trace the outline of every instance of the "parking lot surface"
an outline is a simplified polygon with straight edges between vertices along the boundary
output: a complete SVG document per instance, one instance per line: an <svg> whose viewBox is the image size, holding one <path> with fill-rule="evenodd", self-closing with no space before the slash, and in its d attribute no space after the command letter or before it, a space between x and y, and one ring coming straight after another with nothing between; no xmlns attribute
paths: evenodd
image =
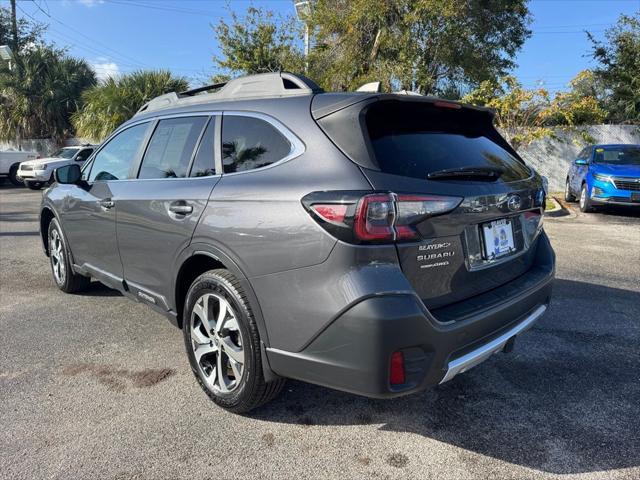
<svg viewBox="0 0 640 480"><path fill-rule="evenodd" d="M545 318L517 341L514 353L496 355L482 365L444 385L418 395L388 401L372 400L292 381L275 401L247 416L232 415L216 407L197 386L186 360L181 333L161 316L96 283L82 295L66 295L55 288L47 259L41 251L37 219L41 193L1 184L0 193L0 479L83 478L135 479L142 478L430 478L437 479L640 478L640 213L628 210L547 218L545 224L558 258L553 304Z"/></svg>

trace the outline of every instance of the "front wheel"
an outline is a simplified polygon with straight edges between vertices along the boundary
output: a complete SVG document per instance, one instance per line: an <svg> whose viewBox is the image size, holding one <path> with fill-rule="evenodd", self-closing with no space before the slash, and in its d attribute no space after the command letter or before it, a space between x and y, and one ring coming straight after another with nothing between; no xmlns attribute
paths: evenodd
<svg viewBox="0 0 640 480"><path fill-rule="evenodd" d="M18 171L19 165L17 164L12 166L11 165L9 172L9 179L11 183L15 186L22 186L22 183L18 176Z"/></svg>
<svg viewBox="0 0 640 480"><path fill-rule="evenodd" d="M40 190L42 187L42 182L26 181L24 183L26 187L30 189L31 190Z"/></svg>
<svg viewBox="0 0 640 480"><path fill-rule="evenodd" d="M586 184L583 184L581 190L580 200L579 202L580 210L585 213L592 212L593 210L593 204L590 199L588 193L588 188Z"/></svg>
<svg viewBox="0 0 640 480"><path fill-rule="evenodd" d="M223 269L216 269L204 273L195 280L188 291L183 316L183 332L185 344L191 368L201 387L216 404L235 413L245 413L273 399L281 391L285 380L280 379L267 383L263 374L259 332L246 296L238 280L229 272Z"/></svg>
<svg viewBox="0 0 640 480"><path fill-rule="evenodd" d="M575 197L571 192L569 179L567 179L565 185L565 187L564 198L566 202L575 202Z"/></svg>
<svg viewBox="0 0 640 480"><path fill-rule="evenodd" d="M77 274L73 271L66 242L61 228L56 218L50 221L48 232L48 245L50 262L53 276L56 284L59 289L67 293L74 293L85 289L90 283L90 278Z"/></svg>

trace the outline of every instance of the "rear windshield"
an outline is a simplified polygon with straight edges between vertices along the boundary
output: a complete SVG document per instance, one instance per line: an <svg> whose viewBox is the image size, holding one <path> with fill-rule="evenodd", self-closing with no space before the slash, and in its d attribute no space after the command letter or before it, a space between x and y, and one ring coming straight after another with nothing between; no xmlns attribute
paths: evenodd
<svg viewBox="0 0 640 480"><path fill-rule="evenodd" d="M465 109L455 109L439 108L427 103L381 102L370 106L366 114L366 124L376 161L381 171L392 174L425 179L429 173L447 169L467 167L500 167L504 172L500 178L504 183L528 178L531 174L528 168L511 154L489 138L496 133L486 116L481 119Z"/></svg>

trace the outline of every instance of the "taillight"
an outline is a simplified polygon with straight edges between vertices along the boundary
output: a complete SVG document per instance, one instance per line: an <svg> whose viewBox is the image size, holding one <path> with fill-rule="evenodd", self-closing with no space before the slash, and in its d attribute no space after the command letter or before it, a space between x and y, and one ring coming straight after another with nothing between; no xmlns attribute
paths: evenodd
<svg viewBox="0 0 640 480"><path fill-rule="evenodd" d="M330 233L344 241L352 243L382 243L409 241L420 239L420 235L416 228L417 224L430 217L453 211L460 203L462 198L438 195L379 193L351 192L341 191L337 192L315 192L303 198L303 205L311 212L313 217Z"/></svg>
<svg viewBox="0 0 640 480"><path fill-rule="evenodd" d="M388 194L375 194L362 197L358 204L355 215L354 224L354 231L357 238L362 241L393 241L395 238L393 226L395 215L395 209L392 195Z"/></svg>

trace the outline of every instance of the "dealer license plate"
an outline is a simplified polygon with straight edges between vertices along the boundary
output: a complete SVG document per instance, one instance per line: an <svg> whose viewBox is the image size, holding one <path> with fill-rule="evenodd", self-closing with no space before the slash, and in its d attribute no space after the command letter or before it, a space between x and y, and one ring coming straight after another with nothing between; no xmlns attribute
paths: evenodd
<svg viewBox="0 0 640 480"><path fill-rule="evenodd" d="M512 223L510 219L499 219L482 225L485 248L485 255L488 260L492 260L509 254L515 252L515 247Z"/></svg>

